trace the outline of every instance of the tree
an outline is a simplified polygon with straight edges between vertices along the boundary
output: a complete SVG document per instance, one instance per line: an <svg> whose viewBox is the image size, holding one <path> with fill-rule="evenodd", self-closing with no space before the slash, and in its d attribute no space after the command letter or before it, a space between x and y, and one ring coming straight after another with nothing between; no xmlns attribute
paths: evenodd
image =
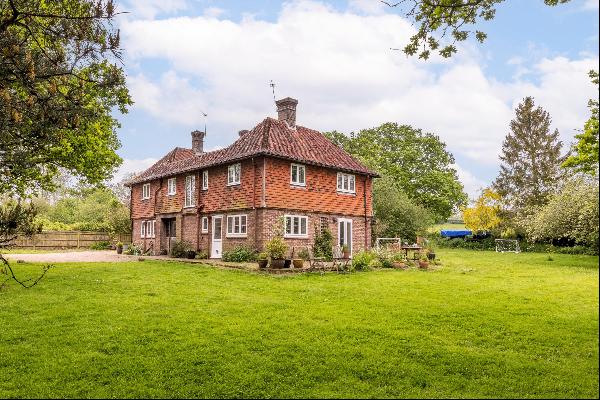
<svg viewBox="0 0 600 400"><path fill-rule="evenodd" d="M540 107L535 107L533 98L527 96L516 110L516 117L510 123L510 132L504 140L502 150L500 172L493 185L494 190L502 197L509 211L516 212L532 207L544 205L547 201L548 197L556 188L560 177L561 151L562 143L558 140L559 134L558 130L550 132L551 119L549 114Z"/></svg>
<svg viewBox="0 0 600 400"><path fill-rule="evenodd" d="M54 187L53 179L60 167L93 183L98 183L109 177L122 160L115 152L120 145L115 131L119 124L112 114L114 108L125 114L131 102L125 83L124 71L115 63L120 60L119 32L110 25L116 14L112 0L69 0L61 1L9 0L0 2L0 112L0 192L27 195L41 189L50 190Z"/></svg>
<svg viewBox="0 0 600 400"><path fill-rule="evenodd" d="M466 202L467 197L453 167L454 159L438 136L423 132L408 125L399 125L395 123L386 123L376 128L361 130L358 134L352 133L348 136L336 131L326 133L327 137L385 177L402 192L415 204L423 207L428 210L436 222L445 221L455 209Z"/></svg>
<svg viewBox="0 0 600 400"><path fill-rule="evenodd" d="M380 1L392 8L399 8L406 17L413 20L418 27L417 33L413 35L402 51L406 54L411 56L417 54L419 58L428 59L433 51L438 51L441 56L446 58L457 52L456 43L464 41L473 35L481 44L487 37L484 31L477 30L473 31L465 29L467 26L476 24L482 20L486 22L495 18L496 6L505 0L401 0L396 2ZM544 0L545 5L552 6L568 2L571 0ZM449 35L451 38L449 43L440 48L442 40Z"/></svg>
<svg viewBox="0 0 600 400"><path fill-rule="evenodd" d="M376 181L374 185L373 196L373 202L375 222L373 226L373 233L375 237L398 237L404 240L415 241L417 236L421 235L425 232L426 228L432 225L434 220L431 214L424 208L415 204L392 182L390 178L384 178Z"/></svg>
<svg viewBox="0 0 600 400"><path fill-rule="evenodd" d="M599 189L598 182L592 179L585 179L580 177L568 181L559 192L551 196L547 205L537 209L531 217L525 218L521 222L529 238L534 241L548 242L565 240L574 244L578 244L590 247L597 253L599 241Z"/></svg>
<svg viewBox="0 0 600 400"><path fill-rule="evenodd" d="M500 198L499 194L495 192L490 188L486 188L481 195L476 201L473 207L463 209L463 219L466 227L475 232L488 231L492 231L498 228L502 221L500 214L501 213Z"/></svg>
<svg viewBox="0 0 600 400"><path fill-rule="evenodd" d="M575 136L578 141L573 147L571 151L572 155L570 155L562 165L566 168L571 168L576 171L594 176L598 176L599 162L599 103L597 99L589 99L588 106L591 112L591 116L586 122L584 126L583 132ZM599 82L598 72L591 70L588 74L596 86Z"/></svg>

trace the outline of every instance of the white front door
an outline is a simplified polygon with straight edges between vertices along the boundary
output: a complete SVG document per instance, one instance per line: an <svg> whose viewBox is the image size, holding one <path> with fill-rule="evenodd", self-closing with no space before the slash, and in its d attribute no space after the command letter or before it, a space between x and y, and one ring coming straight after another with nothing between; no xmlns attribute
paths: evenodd
<svg viewBox="0 0 600 400"><path fill-rule="evenodd" d="M347 245L351 256L352 254L352 219L347 219L340 218L338 221L338 243L340 247Z"/></svg>
<svg viewBox="0 0 600 400"><path fill-rule="evenodd" d="M211 238L212 236L211 253L211 258L222 258L222 224L223 216L212 216L212 233Z"/></svg>

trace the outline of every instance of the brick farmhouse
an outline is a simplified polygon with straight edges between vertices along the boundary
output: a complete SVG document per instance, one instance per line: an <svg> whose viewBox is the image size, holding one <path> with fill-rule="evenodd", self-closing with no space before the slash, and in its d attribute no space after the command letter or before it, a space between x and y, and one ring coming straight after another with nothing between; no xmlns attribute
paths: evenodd
<svg viewBox="0 0 600 400"><path fill-rule="evenodd" d="M223 252L241 244L261 251L265 243L274 236L276 224L283 222L284 238L290 247L313 245L315 231L329 229L338 245L348 245L352 253L369 247L372 217L372 179L378 176L330 141L321 132L296 125L296 100L289 97L276 102L278 119L268 117L251 130L240 131L238 140L226 148L208 152L203 152L204 132L192 131L192 149L176 148L131 181L131 217L134 243L155 254L170 250L174 240L185 240L195 249L206 251L211 258L220 258Z"/></svg>

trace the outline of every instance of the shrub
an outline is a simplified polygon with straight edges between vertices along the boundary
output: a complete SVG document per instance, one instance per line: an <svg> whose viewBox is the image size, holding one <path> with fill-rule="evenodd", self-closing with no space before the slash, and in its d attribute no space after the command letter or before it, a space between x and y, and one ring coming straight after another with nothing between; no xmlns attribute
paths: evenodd
<svg viewBox="0 0 600 400"><path fill-rule="evenodd" d="M315 237L314 241L313 250L315 257L324 257L328 261L333 260L333 237L331 233L327 228L322 231L315 229Z"/></svg>
<svg viewBox="0 0 600 400"><path fill-rule="evenodd" d="M360 271L365 271L369 269L369 266L372 261L377 259L377 254L371 251L361 251L353 255L352 262L352 269Z"/></svg>
<svg viewBox="0 0 600 400"><path fill-rule="evenodd" d="M176 258L184 258L187 256L187 252L193 249L190 243L185 241L179 241L179 240L174 242L171 248L171 252L170 256Z"/></svg>
<svg viewBox="0 0 600 400"><path fill-rule="evenodd" d="M265 244L265 251L270 259L283 259L288 247L282 237L276 236Z"/></svg>
<svg viewBox="0 0 600 400"><path fill-rule="evenodd" d="M132 243L133 244L129 245L127 249L124 253L128 255L141 255L142 253L141 247L138 246Z"/></svg>
<svg viewBox="0 0 600 400"><path fill-rule="evenodd" d="M383 266L380 260L378 259L374 259L368 264L368 268L370 269L377 268L382 268Z"/></svg>
<svg viewBox="0 0 600 400"><path fill-rule="evenodd" d="M90 246L90 249L95 250L106 250L111 248L111 246L110 242L106 241L101 241L95 243Z"/></svg>
<svg viewBox="0 0 600 400"><path fill-rule="evenodd" d="M223 252L222 257L223 261L230 262L250 262L256 260L256 252L252 249L246 246L241 245L233 248L232 250Z"/></svg>
<svg viewBox="0 0 600 400"><path fill-rule="evenodd" d="M196 258L199 259L208 259L208 253L206 251L202 250L198 250L196 254Z"/></svg>
<svg viewBox="0 0 600 400"><path fill-rule="evenodd" d="M309 252L308 250L304 248L305 249L301 249L298 254L298 257L303 260L309 260L310 256Z"/></svg>

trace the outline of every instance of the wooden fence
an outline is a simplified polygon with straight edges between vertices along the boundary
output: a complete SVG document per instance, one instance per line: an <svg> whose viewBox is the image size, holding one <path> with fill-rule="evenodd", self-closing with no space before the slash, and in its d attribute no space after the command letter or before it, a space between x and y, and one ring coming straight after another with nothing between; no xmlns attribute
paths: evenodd
<svg viewBox="0 0 600 400"><path fill-rule="evenodd" d="M131 234L116 234L112 235L104 232L82 231L45 231L29 237L19 236L13 243L13 247L18 248L49 249L53 248L57 249L80 248L88 248L96 243L106 241L115 244L120 241L125 244L131 243Z"/></svg>

